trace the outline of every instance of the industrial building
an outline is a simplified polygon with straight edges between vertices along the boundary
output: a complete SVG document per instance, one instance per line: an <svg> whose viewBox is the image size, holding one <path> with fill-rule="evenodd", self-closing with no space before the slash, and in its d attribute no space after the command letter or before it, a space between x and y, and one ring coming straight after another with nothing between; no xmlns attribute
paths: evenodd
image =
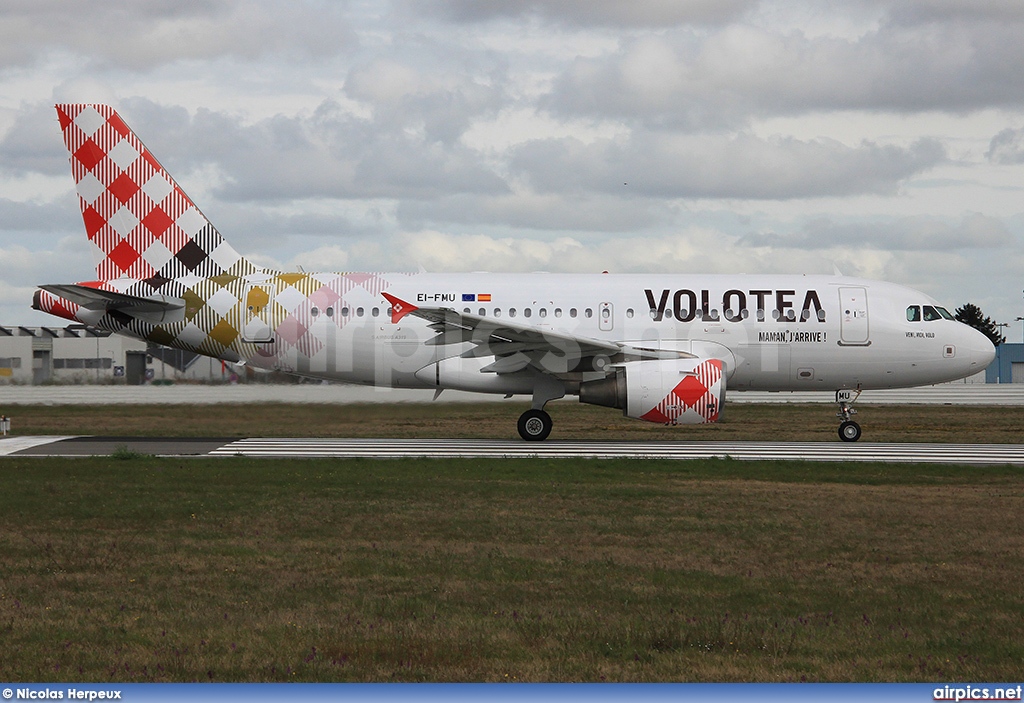
<svg viewBox="0 0 1024 703"><path fill-rule="evenodd" d="M225 382L238 379L231 368L216 360L189 352L163 347L125 336L102 331L80 324L73 324L65 327L0 327L0 383L33 384L115 384L138 385L148 382L175 381Z"/></svg>
<svg viewBox="0 0 1024 703"><path fill-rule="evenodd" d="M1024 383L1024 344L1003 343L996 347L996 356L994 360L986 370L986 383Z"/></svg>

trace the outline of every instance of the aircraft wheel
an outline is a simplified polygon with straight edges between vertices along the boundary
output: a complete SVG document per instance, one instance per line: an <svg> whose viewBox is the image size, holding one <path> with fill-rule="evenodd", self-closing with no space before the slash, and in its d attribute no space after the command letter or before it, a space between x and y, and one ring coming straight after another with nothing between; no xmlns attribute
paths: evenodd
<svg viewBox="0 0 1024 703"><path fill-rule="evenodd" d="M858 423L851 421L846 421L840 424L838 432L840 439L845 442L854 442L858 441L862 433L861 428Z"/></svg>
<svg viewBox="0 0 1024 703"><path fill-rule="evenodd" d="M553 427L553 422L549 414L542 410L536 410L532 409L523 413L518 420L518 430L521 437L527 441L542 441L548 437Z"/></svg>

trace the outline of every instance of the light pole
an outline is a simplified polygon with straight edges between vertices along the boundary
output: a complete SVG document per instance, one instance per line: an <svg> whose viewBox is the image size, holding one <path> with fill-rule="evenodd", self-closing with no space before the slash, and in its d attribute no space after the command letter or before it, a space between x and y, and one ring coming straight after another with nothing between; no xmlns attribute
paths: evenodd
<svg viewBox="0 0 1024 703"><path fill-rule="evenodd" d="M1016 316L1015 321L1024 321L1024 317L1017 317ZM1022 341L1024 341L1024 331L1022 331ZM1022 330L1024 330L1024 326L1022 326Z"/></svg>

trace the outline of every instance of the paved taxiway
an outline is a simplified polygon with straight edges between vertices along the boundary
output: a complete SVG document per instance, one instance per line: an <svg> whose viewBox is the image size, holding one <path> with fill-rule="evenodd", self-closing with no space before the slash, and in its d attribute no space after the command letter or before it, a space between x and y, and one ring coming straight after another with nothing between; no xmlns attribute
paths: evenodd
<svg viewBox="0 0 1024 703"><path fill-rule="evenodd" d="M605 458L672 459L729 458L740 460L866 461L912 463L1001 464L1024 464L1024 445L968 444L797 442L635 442L553 441L530 443L519 441L458 439L439 440L395 439L250 438L246 439L102 437L15 437L0 440L0 456L101 456L124 450L150 455L169 456L203 456L383 458L421 457L434 458Z"/></svg>

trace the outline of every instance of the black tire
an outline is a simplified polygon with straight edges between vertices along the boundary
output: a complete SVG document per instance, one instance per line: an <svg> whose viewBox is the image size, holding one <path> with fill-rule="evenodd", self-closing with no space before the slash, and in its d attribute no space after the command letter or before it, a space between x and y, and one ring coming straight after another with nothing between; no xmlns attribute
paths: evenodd
<svg viewBox="0 0 1024 703"><path fill-rule="evenodd" d="M536 410L532 409L523 413L518 420L518 431L523 440L528 441L544 441L549 435L553 426L553 422L549 414L542 410Z"/></svg>
<svg viewBox="0 0 1024 703"><path fill-rule="evenodd" d="M845 421L839 426L838 433L841 440L845 442L855 442L859 440L862 432L859 424L853 421Z"/></svg>

